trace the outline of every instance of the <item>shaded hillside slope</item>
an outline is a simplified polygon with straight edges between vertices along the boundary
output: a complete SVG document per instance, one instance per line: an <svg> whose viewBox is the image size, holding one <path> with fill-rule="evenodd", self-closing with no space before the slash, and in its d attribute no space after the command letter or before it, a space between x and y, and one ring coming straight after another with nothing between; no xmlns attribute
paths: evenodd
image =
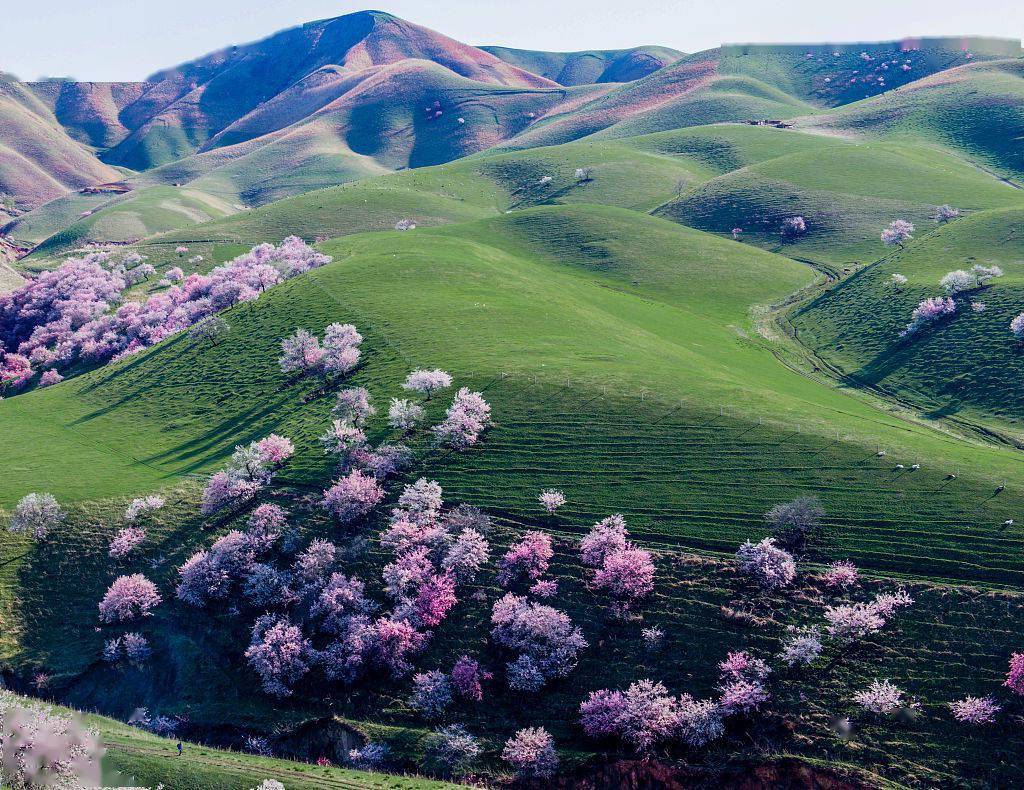
<svg viewBox="0 0 1024 790"><path fill-rule="evenodd" d="M90 150L70 138L47 107L24 84L0 72L0 198L0 202L9 202L16 213L32 209L69 191L91 185L116 180L119 176L118 171L100 162Z"/></svg>
<svg viewBox="0 0 1024 790"><path fill-rule="evenodd" d="M923 231L932 226L937 206L948 203L970 211L1022 204L1024 194L952 154L914 143L866 143L823 137L819 145L726 173L658 209L659 215L709 231L725 233L739 227L743 239L795 257L806 257L836 267L848 267L875 260L885 253L878 234L892 221L900 218L913 222ZM781 234L783 220L796 216L805 218L806 233L786 239Z"/></svg>
<svg viewBox="0 0 1024 790"><path fill-rule="evenodd" d="M100 149L113 147L132 131L125 123L125 109L138 101L149 87L145 82L79 82L62 79L28 83L28 87L46 104L69 135L83 143Z"/></svg>
<svg viewBox="0 0 1024 790"><path fill-rule="evenodd" d="M976 420L996 416L993 427L1023 437L1024 394L1018 384L1024 374L1024 359L1009 327L1010 320L1024 310L1024 209L1015 208L975 213L926 233L902 251L896 251L805 307L792 319L801 339L819 355L851 378L852 383L881 389L937 415L961 416ZM1000 266L1006 274L987 287L961 296L957 316L906 341L897 336L909 322L911 312L920 300L944 294L938 282L950 269L971 269L971 265ZM896 272L908 277L908 285L895 289L890 278ZM970 307L971 300L985 304L984 312L974 312Z"/></svg>
<svg viewBox="0 0 1024 790"><path fill-rule="evenodd" d="M1012 178L1024 178L1024 58L983 63L974 63L946 71L912 83L898 91L843 107L822 116L801 121L801 125L832 133L869 136L908 137L947 147Z"/></svg>

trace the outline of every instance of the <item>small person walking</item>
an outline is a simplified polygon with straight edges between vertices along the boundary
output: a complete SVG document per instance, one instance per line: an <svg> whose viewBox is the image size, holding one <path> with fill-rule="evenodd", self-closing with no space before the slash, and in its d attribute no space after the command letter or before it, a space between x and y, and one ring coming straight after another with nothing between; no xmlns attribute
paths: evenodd
<svg viewBox="0 0 1024 790"><path fill-rule="evenodd" d="M182 742L179 741L177 744L177 752L178 756L181 756L183 752L183 746Z"/></svg>

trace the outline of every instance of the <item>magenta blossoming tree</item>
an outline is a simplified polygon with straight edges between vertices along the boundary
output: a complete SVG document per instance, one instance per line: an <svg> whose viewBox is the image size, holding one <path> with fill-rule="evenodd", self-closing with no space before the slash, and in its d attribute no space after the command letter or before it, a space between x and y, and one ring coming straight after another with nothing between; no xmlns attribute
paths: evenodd
<svg viewBox="0 0 1024 790"><path fill-rule="evenodd" d="M612 598L612 612L618 616L626 616L635 604L649 596L654 590L655 567L652 556L648 551L631 546L607 555L602 566L594 575L593 582L596 589L606 591Z"/></svg>
<svg viewBox="0 0 1024 790"><path fill-rule="evenodd" d="M146 537L146 530L135 527L129 527L119 531L110 544L108 554L113 559L122 559L136 550L144 541Z"/></svg>
<svg viewBox="0 0 1024 790"><path fill-rule="evenodd" d="M491 425L490 406L479 392L473 392L464 387L459 390L447 410L445 419L431 430L438 442L453 449L462 450L477 443L482 432Z"/></svg>
<svg viewBox="0 0 1024 790"><path fill-rule="evenodd" d="M679 716L679 701L669 694L665 686L645 679L632 684L624 691L603 690L592 692L580 706L581 723L587 735L596 738L615 736L634 747L639 753L648 752L656 745L671 738L677 733Z"/></svg>
<svg viewBox="0 0 1024 790"><path fill-rule="evenodd" d="M1018 340L1024 339L1024 311L1012 319L1009 326L1012 333Z"/></svg>
<svg viewBox="0 0 1024 790"><path fill-rule="evenodd" d="M492 638L497 645L518 654L517 658L508 665L510 687L516 690L537 691L551 679L568 676L576 666L579 652L588 647L582 633L565 613L543 604L529 603L525 598L509 593L495 603L492 610Z"/></svg>
<svg viewBox="0 0 1024 790"><path fill-rule="evenodd" d="M615 514L604 519L593 526L588 534L580 542L580 553L581 561L586 565L597 568L601 567L608 555L626 549L628 533L623 515Z"/></svg>
<svg viewBox="0 0 1024 790"><path fill-rule="evenodd" d="M859 581L859 572L856 566L847 561L838 561L829 565L826 571L822 576L822 580L828 588L838 590L845 590L857 585Z"/></svg>
<svg viewBox="0 0 1024 790"><path fill-rule="evenodd" d="M14 508L9 524L9 532L30 534L37 539L41 540L45 539L50 531L63 521L65 515L54 497L48 493L30 493L21 499Z"/></svg>
<svg viewBox="0 0 1024 790"><path fill-rule="evenodd" d="M482 684L492 678L492 674L482 668L478 661L463 654L454 664L451 673L451 681L453 690L459 697L468 701L479 702L483 700L483 689Z"/></svg>
<svg viewBox="0 0 1024 790"><path fill-rule="evenodd" d="M294 453L294 445L290 439L274 434L270 435L256 442L255 445L263 464L270 467L277 467L283 465Z"/></svg>
<svg viewBox="0 0 1024 790"><path fill-rule="evenodd" d="M912 313L910 322L900 334L901 337L909 337L941 319L954 314L957 309L956 303L952 298L932 297L921 301Z"/></svg>
<svg viewBox="0 0 1024 790"><path fill-rule="evenodd" d="M897 713L902 710L915 709L917 704L907 698L904 692L888 680L874 680L867 688L854 695L854 701L865 710L876 715L885 715Z"/></svg>
<svg viewBox="0 0 1024 790"><path fill-rule="evenodd" d="M364 387L345 388L338 393L336 402L331 415L341 421L359 427L363 427L368 419L376 413L376 408L372 405L369 391Z"/></svg>
<svg viewBox="0 0 1024 790"><path fill-rule="evenodd" d="M959 217L961 213L959 209L953 207L947 204L942 205L937 207L936 212L933 218L936 222L945 223L953 220Z"/></svg>
<svg viewBox="0 0 1024 790"><path fill-rule="evenodd" d="M129 505L125 512L125 521L130 524L146 515L162 508L165 504L166 500L158 495L148 495L148 496L133 499Z"/></svg>
<svg viewBox="0 0 1024 790"><path fill-rule="evenodd" d="M359 363L361 356L360 346L363 340L362 336L353 325L334 323L325 328L322 364L324 372L329 375L342 376L352 371Z"/></svg>
<svg viewBox="0 0 1024 790"><path fill-rule="evenodd" d="M384 498L384 490L375 478L354 469L347 475L337 480L333 486L324 492L323 506L340 522L346 523L362 517L372 511Z"/></svg>
<svg viewBox="0 0 1024 790"><path fill-rule="evenodd" d="M317 337L311 334L306 329L297 329L294 333L281 341L282 355L279 360L280 369L286 373L297 372L303 374L308 374L321 369L324 352Z"/></svg>
<svg viewBox="0 0 1024 790"><path fill-rule="evenodd" d="M502 759L514 769L517 776L525 778L549 778L555 774L559 763L552 736L542 727L521 729L507 740L502 751Z"/></svg>
<svg viewBox="0 0 1024 790"><path fill-rule="evenodd" d="M300 628L287 620L264 614L257 620L253 628L251 643L245 654L250 666L260 677L264 691L273 696L282 698L292 695L292 687L309 672L313 649L311 643L303 634Z"/></svg>
<svg viewBox="0 0 1024 790"><path fill-rule="evenodd" d="M52 386L61 382L65 378L56 370L51 368L42 373L39 380L39 387L45 387Z"/></svg>
<svg viewBox="0 0 1024 790"><path fill-rule="evenodd" d="M551 536L539 531L530 531L519 541L511 546L498 563L499 572L498 583L503 586L507 586L524 577L534 581L547 572L553 553Z"/></svg>
<svg viewBox="0 0 1024 790"><path fill-rule="evenodd" d="M162 600L154 584L142 574L135 574L128 576L120 576L112 583L98 607L100 620L105 623L112 623L128 621L141 617L150 616L153 610Z"/></svg>
<svg viewBox="0 0 1024 790"><path fill-rule="evenodd" d="M1007 677L1004 686L1008 688L1016 694L1024 696L1024 653L1018 653L1014 652L1011 657Z"/></svg>

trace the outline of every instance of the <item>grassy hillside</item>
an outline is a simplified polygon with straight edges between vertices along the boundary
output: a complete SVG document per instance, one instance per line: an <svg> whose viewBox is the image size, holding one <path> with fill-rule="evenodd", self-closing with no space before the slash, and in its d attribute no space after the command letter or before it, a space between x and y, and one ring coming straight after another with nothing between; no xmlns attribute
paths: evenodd
<svg viewBox="0 0 1024 790"><path fill-rule="evenodd" d="M552 468L562 486L585 485L595 511L626 507L626 496L643 512L636 529L691 547L727 551L782 491L819 490L852 525L842 539L843 550L878 568L921 575L1012 582L1020 572L1001 558L1016 539L998 530L1017 505L1014 475L1021 461L1011 452L971 446L905 423L778 365L750 321L749 305L778 299L812 280L812 273L798 263L631 212L585 206L538 209L451 228L355 236L327 247L338 260L328 269L276 289L262 302L230 311L238 339L208 351L180 337L135 359L1 404L6 430L26 438L9 452L10 469L0 496L8 503L34 488L49 488L66 500L143 490L158 480L211 469L237 442L279 429L310 451L292 470L297 482L319 482L327 471L314 443L327 419L324 401L298 405L293 390L274 386L278 340L297 325L316 327L345 318L365 328L381 360L368 370L369 383L397 382L406 366L444 364L481 387L496 379L494 397L510 432L509 455L491 453L482 462L524 470L521 453L555 454L551 437L590 432L565 444L568 466ZM597 469L577 466L576 457L600 457L639 424L622 416L637 408L657 416L650 441L683 443L687 484L650 468L649 452ZM563 387L572 401L594 399L589 425L607 424L607 434L575 422L542 428L522 411L550 387ZM707 442L684 438L713 415L728 425L721 437L736 437L727 478L708 487ZM928 458L929 471L907 481L866 460L881 445L897 458ZM499 490L533 490L536 475L515 471ZM971 563L956 562L961 528L975 533ZM34 425L45 426L47 464L40 463ZM872 503L850 501L844 491L876 491ZM620 474L643 481L642 491L615 481ZM951 469L961 472L956 486L938 485ZM924 544L942 545L941 555L922 556ZM993 499L990 490L1006 479L1006 495ZM502 509L502 495L492 490L486 503ZM919 523L929 537L905 531L908 522ZM837 454L834 464L813 456L818 451ZM744 496L724 496L740 479ZM931 523L958 524L929 534ZM666 473L680 458L668 452Z"/></svg>
<svg viewBox="0 0 1024 790"><path fill-rule="evenodd" d="M870 574L1008 588L1022 584L1020 533L1001 526L1024 506L1018 454L965 442L892 416L777 363L787 347L757 334L767 326L752 306L778 300L816 279L812 270L788 259L618 207L544 206L438 228L354 235L324 244L336 263L272 289L261 300L229 310L230 336L215 349L177 338L122 363L0 403L0 428L11 438L0 499L7 506L27 490L50 489L72 510L61 540L33 546L18 537L1 537L9 561L0 572L0 604L13 627L0 647L7 665L51 671L64 698L126 716L139 703L168 714L187 714L196 730L232 738L259 731L283 738L330 713L358 719L416 759L420 724L407 708L408 683L382 683L327 703L319 693L282 706L252 691L255 682L238 661L248 624L228 614L207 617L170 602L145 626L159 652L161 671L117 675L96 661L105 633L95 631L95 604L114 573L105 551L129 495L163 488L172 504L156 518L142 569L168 590L177 564L231 524L203 524L194 506L200 483L187 476L207 472L237 443L277 430L295 439L298 455L279 479L288 493L316 494L331 472L315 440L328 421L330 398L309 398L314 382L289 383L277 368L278 340L298 326L319 330L330 321L353 321L365 335L366 364L352 378L383 404L410 367L439 365L487 395L497 422L480 447L460 455L421 454L421 469L440 480L450 501L478 504L499 518L494 540L502 547L522 527L540 524L558 536L559 598L594 645L573 677L527 707L519 695L495 689L486 707L458 710L457 717L486 739L490 759L513 728L544 722L570 756L594 745L580 738L573 711L588 690L654 675L678 692L711 693L717 660L742 645L773 651L786 621L818 619L829 594L809 579L755 629L722 615L744 599L731 566L710 558L766 531L760 516L772 504L802 494L820 495L829 515L814 560L851 558ZM1017 735L998 743L954 729L942 707L952 696L994 690L1022 630L1024 610L1017 593L929 587L914 585L919 602L892 632L808 687L799 677L784 679L777 707L795 721L793 748L803 755L880 770L891 779L953 785L966 775L994 786L1018 781ZM597 518L621 510L641 543L659 550L659 586L645 619L670 633L664 653L650 655L640 648L639 624L612 626L599 610L569 543ZM850 694L881 673L923 698L926 714L910 729L858 720L856 741L837 744L829 720L850 712ZM467 600L439 633L420 666L447 668L460 652L482 650L489 604ZM364 551L314 509L293 508L302 536L327 535L349 546L351 567L374 579L382 559L374 542ZM547 485L562 488L571 502L555 522L539 513L536 492ZM734 764L745 750L726 741L707 752L708 765ZM374 442L389 435L379 416L370 427ZM490 572L479 585L492 600L497 592ZM924 466L914 473L893 471L896 462ZM434 399L429 418L437 419L445 399Z"/></svg>
<svg viewBox="0 0 1024 790"><path fill-rule="evenodd" d="M146 245L154 256L184 241L193 244L240 243L261 240L275 241L292 232L310 240L322 235L333 237L365 231L391 229L399 219L409 218L424 226L487 216L536 205L587 203L650 211L673 199L680 189L686 192L724 173L787 154L829 150L835 143L823 136L793 133L762 127L721 125L672 131L618 140L586 141L512 152L487 152L441 166L408 171L294 197L198 227L149 240ZM580 182L574 174L578 167L593 167L590 181Z"/></svg>
<svg viewBox="0 0 1024 790"><path fill-rule="evenodd" d="M1017 382L1024 371L1020 350L1009 329L1009 321L1024 309L1024 237L1021 232L1024 211L1019 208L978 212L938 228L922 227L923 235L905 250L892 253L802 309L792 320L802 340L824 359L847 375L852 383L889 392L933 414L975 420L996 417L990 424L1019 438L1023 435L1020 420L1024 403ZM910 313L921 299L943 294L938 282L950 269L967 269L976 264L1002 266L1005 276L986 288L963 297L957 317L907 342L897 336L910 320ZM903 274L910 282L897 291L890 282L893 273ZM967 302L974 300L986 304L984 313L973 312Z"/></svg>
<svg viewBox="0 0 1024 790"><path fill-rule="evenodd" d="M178 188L159 186L136 190L119 199L109 200L98 205L85 217L80 216L68 226L43 240L33 251L38 257L59 254L79 245L92 242L120 242L135 241L164 231L197 224L234 213L239 207L204 192L186 187ZM50 210L42 211L23 226L17 223L9 234L16 238L23 228L27 234L36 234L36 228L51 229L72 211L88 202L69 199Z"/></svg>
<svg viewBox="0 0 1024 790"><path fill-rule="evenodd" d="M910 84L897 91L840 108L826 115L804 120L804 125L842 134L923 140L952 149L1007 177L1020 178L1024 173L1024 156L1019 142L1024 132L1024 60L1018 58L984 63L978 62L945 71Z"/></svg>
<svg viewBox="0 0 1024 790"><path fill-rule="evenodd" d="M362 81L351 79L358 71L370 76L377 70L403 62L431 62L449 74L482 84L520 88L551 88L557 84L507 64L492 55L386 13L367 11L310 23L281 32L260 41L211 54L203 58L153 75L137 109L145 115L129 136L105 154L104 160L141 171L188 155L201 149L239 141L238 124L250 120L253 113L265 114L268 109L295 111L294 93L321 84L325 66L341 70L350 87Z"/></svg>
<svg viewBox="0 0 1024 790"><path fill-rule="evenodd" d="M321 766L257 756L241 752L220 750L185 741L182 756L176 752L177 739L160 737L110 718L94 714L84 715L60 706L49 706L62 715L80 716L86 727L97 733L105 753L102 759L103 780L111 786L163 786L177 790L249 790L266 779L277 780L290 789L323 788L370 788L378 790L454 790L458 785L416 777L401 777ZM23 703L31 707L42 703L37 700L22 698Z"/></svg>
<svg viewBox="0 0 1024 790"><path fill-rule="evenodd" d="M931 226L936 207L947 202L969 211L1017 205L1024 201L1024 194L955 156L920 145L872 143L826 138L820 144L727 173L702 185L658 210L659 215L709 231L728 234L735 226L743 230L743 239L795 257L805 257L835 266L849 266L877 259L885 253L878 234L894 219L904 218L924 230ZM780 230L783 219L803 215L807 224L807 233L782 245ZM784 136L795 132L777 131Z"/></svg>

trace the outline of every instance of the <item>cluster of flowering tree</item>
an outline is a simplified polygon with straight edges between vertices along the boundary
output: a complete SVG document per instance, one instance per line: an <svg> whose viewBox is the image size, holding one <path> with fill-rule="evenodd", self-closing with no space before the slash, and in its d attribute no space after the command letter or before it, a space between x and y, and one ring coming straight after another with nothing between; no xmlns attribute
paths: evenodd
<svg viewBox="0 0 1024 790"><path fill-rule="evenodd" d="M539 580L547 571L554 553L550 535L539 531L529 531L517 542L512 545L499 561L498 566L499 571L498 583L505 588L523 578L533 582Z"/></svg>
<svg viewBox="0 0 1024 790"><path fill-rule="evenodd" d="M904 590L901 589L894 593L879 593L871 601L829 606L825 608L824 615L827 625L827 633L842 643L850 643L864 638L881 630L898 610L912 604L914 599Z"/></svg>
<svg viewBox="0 0 1024 790"><path fill-rule="evenodd" d="M948 272L940 281L940 285L949 296L953 296L985 287L993 279L1001 277L1005 274L999 266L984 266L976 263L969 271L959 269Z"/></svg>
<svg viewBox="0 0 1024 790"><path fill-rule="evenodd" d="M864 689L854 694L854 701L867 712L878 715L891 715L903 711L912 711L919 707L918 703L908 698L906 694L889 680L874 680Z"/></svg>
<svg viewBox="0 0 1024 790"><path fill-rule="evenodd" d="M240 445L236 447L224 470L216 473L209 480L203 495L202 512L208 514L251 500L271 482L277 471L294 453L294 447L289 439L273 434L244 446Z"/></svg>
<svg viewBox="0 0 1024 790"><path fill-rule="evenodd" d="M617 737L641 753L649 752L660 743L677 739L692 746L701 746L718 738L724 733L724 712L717 702L710 700L697 700L686 693L678 697L670 695L664 684L641 679L623 691L606 689L593 692L580 706L581 723L587 735L594 738Z"/></svg>
<svg viewBox="0 0 1024 790"><path fill-rule="evenodd" d="M334 417L331 427L320 439L326 453L337 456L342 474L325 493L323 503L339 522L346 523L365 517L384 499L385 491L381 481L411 465L412 451L404 444L382 444L374 449L369 446L364 428L367 420L377 412L365 387L342 389L332 413ZM490 407L480 395L462 387L447 412L445 420L431 429L431 433L439 441L455 449L463 449L477 442L480 434L490 423ZM393 399L388 414L389 424L407 434L416 427L423 415L423 407L406 399ZM403 386L407 389L423 393L429 399L432 393L451 385L451 376L443 371L416 370L410 373Z"/></svg>
<svg viewBox="0 0 1024 790"><path fill-rule="evenodd" d="M804 235L807 231L807 223L803 216L792 216L783 220L781 224L781 234L784 239L794 239Z"/></svg>
<svg viewBox="0 0 1024 790"><path fill-rule="evenodd" d="M148 496L133 499L126 510L125 515L125 521L130 524L141 518L142 516L160 509L165 505L165 499L157 495L146 495Z"/></svg>
<svg viewBox="0 0 1024 790"><path fill-rule="evenodd" d="M580 555L582 563L595 569L592 581L595 588L608 594L611 599L610 609L615 616L625 617L636 604L645 599L653 592L654 586L655 567L651 553L637 547L628 540L628 532L623 515L615 514L597 522L580 542Z"/></svg>
<svg viewBox="0 0 1024 790"><path fill-rule="evenodd" d="M121 302L132 278L121 266L113 264L106 253L93 253L68 259L58 269L41 273L19 288L0 295L0 344L29 360L33 368L42 369L71 366L77 359L97 364L138 352L238 302L253 300L268 287L297 274L327 264L331 259L314 251L296 237L288 237L278 246L262 244L228 263L214 268L208 275L194 274L140 302ZM21 374L20 383L29 380ZM5 369L12 366L5 360Z"/></svg>
<svg viewBox="0 0 1024 790"><path fill-rule="evenodd" d="M492 627L491 636L496 645L517 655L505 665L508 686L514 690L533 692L539 691L549 680L568 676L578 664L578 654L588 646L582 633L565 613L543 604L529 602L526 598L509 593L494 603L491 617Z"/></svg>
<svg viewBox="0 0 1024 790"><path fill-rule="evenodd" d="M975 291L988 285L992 280L1003 276L1005 272L998 266L987 266L976 264L969 270L958 269L949 272L941 278L940 285L948 296L944 297L933 297L921 301L912 313L911 320L899 337L910 337L941 319L956 313L958 307L956 299L959 295ZM971 302L972 311L980 313L986 309L982 302Z"/></svg>
<svg viewBox="0 0 1024 790"><path fill-rule="evenodd" d="M21 499L14 508L9 524L9 530L13 533L21 533L30 534L38 540L44 540L50 531L63 521L65 515L54 497L48 493L30 493Z"/></svg>
<svg viewBox="0 0 1024 790"><path fill-rule="evenodd" d="M345 375L352 371L359 363L361 356L360 347L364 338L352 324L333 323L325 328L323 343L314 335L303 329L298 329L291 335L281 341L282 355L279 360L281 370L287 373L296 372L304 375L319 374L328 377L336 377Z"/></svg>
<svg viewBox="0 0 1024 790"><path fill-rule="evenodd" d="M108 552L110 558L119 560L123 559L131 554L145 541L147 534L144 529L137 527L127 527L120 530L111 541Z"/></svg>
<svg viewBox="0 0 1024 790"><path fill-rule="evenodd" d="M557 770L559 762L552 736L542 727L521 729L507 740L502 751L502 759L514 769L519 778L551 778Z"/></svg>
<svg viewBox="0 0 1024 790"><path fill-rule="evenodd" d="M912 313L910 322L900 333L900 337L908 337L916 334L924 328L933 324L943 318L955 314L957 307L956 302L950 297L933 297L921 301Z"/></svg>
<svg viewBox="0 0 1024 790"><path fill-rule="evenodd" d="M490 406L479 392L473 392L464 387L459 389L447 410L444 420L430 429L438 442L453 449L462 450L476 444L480 436L491 424Z"/></svg>
<svg viewBox="0 0 1024 790"><path fill-rule="evenodd" d="M1024 311L1012 319L1010 323L1010 329L1013 335L1018 339L1024 339Z"/></svg>
<svg viewBox="0 0 1024 790"><path fill-rule="evenodd" d="M933 219L940 224L949 222L959 217L961 214L960 210L947 204L943 204L937 208Z"/></svg>

